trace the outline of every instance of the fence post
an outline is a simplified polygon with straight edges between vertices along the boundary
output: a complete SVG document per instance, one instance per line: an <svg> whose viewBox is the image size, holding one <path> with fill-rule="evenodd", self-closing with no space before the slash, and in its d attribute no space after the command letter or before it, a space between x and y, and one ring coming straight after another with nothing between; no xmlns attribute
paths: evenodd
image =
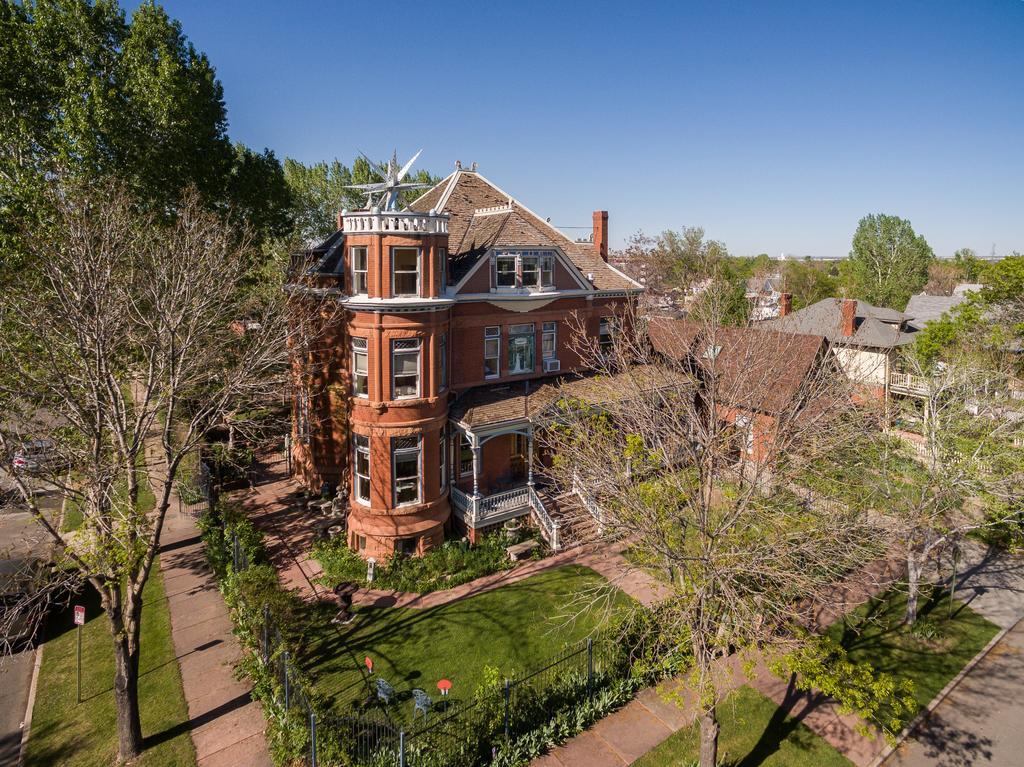
<svg viewBox="0 0 1024 767"><path fill-rule="evenodd" d="M506 678L504 686L504 732L506 739L509 737L510 725L510 699L511 685L510 680Z"/></svg>
<svg viewBox="0 0 1024 767"><path fill-rule="evenodd" d="M403 728L399 734L399 767L405 767L405 732Z"/></svg>
<svg viewBox="0 0 1024 767"><path fill-rule="evenodd" d="M589 698L592 694L594 672L593 655L593 639L588 637L587 642L587 689L588 696Z"/></svg>
<svg viewBox="0 0 1024 767"><path fill-rule="evenodd" d="M284 675L284 689L285 703L284 703L286 711L290 708L289 670L289 663L288 665L289 654L287 650L283 652Z"/></svg>
<svg viewBox="0 0 1024 767"><path fill-rule="evenodd" d="M310 711L310 723L311 745L311 767L317 767L317 748L316 725L316 717L315 712Z"/></svg>
<svg viewBox="0 0 1024 767"><path fill-rule="evenodd" d="M263 609L263 658L265 665L269 660L269 605L264 604Z"/></svg>

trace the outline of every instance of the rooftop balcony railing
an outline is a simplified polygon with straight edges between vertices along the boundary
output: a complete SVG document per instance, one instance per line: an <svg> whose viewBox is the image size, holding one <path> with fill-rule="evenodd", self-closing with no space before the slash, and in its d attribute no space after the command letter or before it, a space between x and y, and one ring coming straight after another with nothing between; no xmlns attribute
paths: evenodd
<svg viewBox="0 0 1024 767"><path fill-rule="evenodd" d="M372 210L355 212L342 211L343 227L344 231L351 234L370 233L391 233L413 235L448 234L449 215L432 212L427 214L409 211L390 211L384 212Z"/></svg>

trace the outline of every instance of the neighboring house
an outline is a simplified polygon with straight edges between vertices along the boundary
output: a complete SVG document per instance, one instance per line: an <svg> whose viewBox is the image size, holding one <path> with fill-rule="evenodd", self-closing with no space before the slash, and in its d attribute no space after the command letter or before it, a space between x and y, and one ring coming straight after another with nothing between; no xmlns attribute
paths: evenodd
<svg viewBox="0 0 1024 767"><path fill-rule="evenodd" d="M685 364L699 375L713 371L715 379L716 416L736 429L738 458L760 463L772 456L775 446L778 418L795 416L809 404L809 399L822 391L814 383L815 376L835 374L823 366L834 364L829 357L827 340L821 335L782 332L762 327L717 327L713 339L702 334L700 326L687 320L656 318L648 323L648 334L654 350L664 356Z"/></svg>
<svg viewBox="0 0 1024 767"><path fill-rule="evenodd" d="M827 298L788 315L765 323L766 327L788 332L820 335L826 337L832 352L847 375L866 395L883 400L887 398L894 381L898 382L897 357L898 349L912 342L915 334L919 329L907 314L892 309L874 306L862 300L852 299Z"/></svg>
<svg viewBox="0 0 1024 767"><path fill-rule="evenodd" d="M292 454L298 475L308 488L348 484L348 541L363 557L424 552L455 533L474 536L515 516L545 514L532 485L533 429L523 397L557 375L587 368L571 349L571 335L578 326L596 338L610 338L615 314L623 312L628 297L642 292L642 286L608 264L608 214L594 212L593 244L576 243L477 172L459 168L405 209L341 211L338 231L305 256L314 266L299 280L301 287L331 299L341 311L325 338L295 364L302 381L295 407Z"/></svg>
<svg viewBox="0 0 1024 767"><path fill-rule="evenodd" d="M747 280L745 297L750 305L749 316L750 322L759 322L784 316L791 311L791 295L782 292L781 287L783 283L782 276L776 273L765 276L752 277Z"/></svg>
<svg viewBox="0 0 1024 767"><path fill-rule="evenodd" d="M980 284L970 283L963 283L956 286L951 296L935 296L924 293L911 296L904 312L918 328L922 328L930 322L939 319L945 314L949 313L968 298L968 293L979 291L984 287Z"/></svg>

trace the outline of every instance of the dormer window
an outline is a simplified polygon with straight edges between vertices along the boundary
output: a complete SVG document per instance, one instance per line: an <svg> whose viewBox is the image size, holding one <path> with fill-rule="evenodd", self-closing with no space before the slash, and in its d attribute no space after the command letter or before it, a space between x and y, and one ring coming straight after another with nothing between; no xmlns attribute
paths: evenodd
<svg viewBox="0 0 1024 767"><path fill-rule="evenodd" d="M525 251L517 252L499 251L493 256L492 263L493 284L496 290L512 290L517 289L540 290L554 287L554 254L549 251Z"/></svg>

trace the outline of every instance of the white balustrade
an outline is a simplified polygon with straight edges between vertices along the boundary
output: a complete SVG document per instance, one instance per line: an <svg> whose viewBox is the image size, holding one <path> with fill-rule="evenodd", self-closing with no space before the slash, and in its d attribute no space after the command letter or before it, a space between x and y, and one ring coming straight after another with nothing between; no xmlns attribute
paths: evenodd
<svg viewBox="0 0 1024 767"><path fill-rule="evenodd" d="M528 486L529 498L531 508L543 536L553 551L558 551L560 547L559 532L559 524L553 520L533 486Z"/></svg>
<svg viewBox="0 0 1024 767"><path fill-rule="evenodd" d="M372 212L362 211L342 214L344 232L353 234L366 233L391 233L417 235L434 234L448 234L449 214L428 214L406 211Z"/></svg>

